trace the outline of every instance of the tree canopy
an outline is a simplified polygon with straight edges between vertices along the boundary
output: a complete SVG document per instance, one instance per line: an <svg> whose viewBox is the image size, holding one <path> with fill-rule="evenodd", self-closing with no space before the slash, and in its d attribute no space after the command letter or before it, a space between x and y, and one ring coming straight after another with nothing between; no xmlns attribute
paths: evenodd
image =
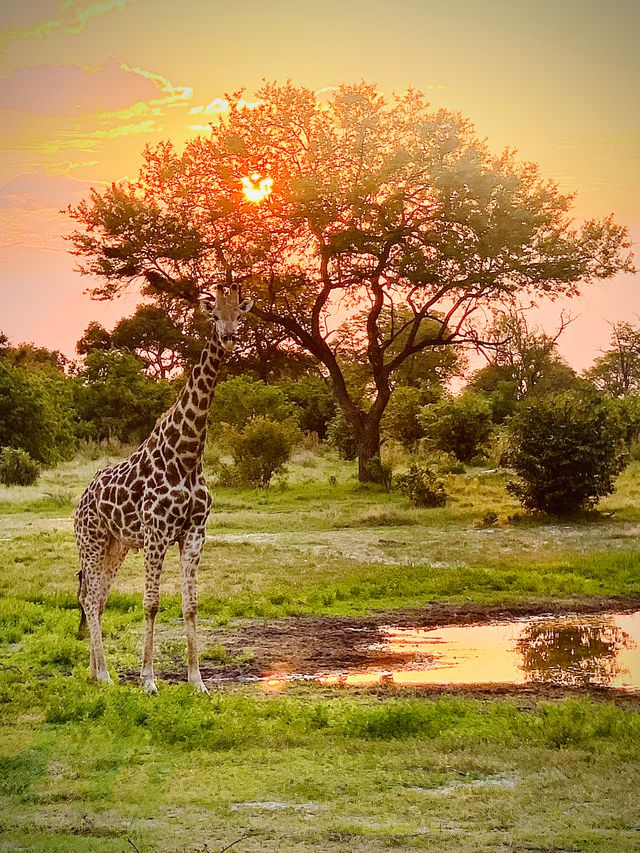
<svg viewBox="0 0 640 853"><path fill-rule="evenodd" d="M612 333L609 349L596 359L592 367L587 370L584 375L598 389L614 397L625 397L630 394L640 392L640 330L627 322L620 322L612 325Z"/></svg>
<svg viewBox="0 0 640 853"><path fill-rule="evenodd" d="M93 296L109 300L136 281L147 291L193 302L211 278L239 282L252 291L255 316L283 330L294 344L320 361L358 443L361 479L369 479L369 459L378 453L380 420L391 395L394 374L408 359L429 348L479 340L486 317L503 299L525 294L573 295L581 284L632 269L627 231L610 217L578 226L571 219L572 196L541 177L535 164L518 162L513 150L494 156L463 115L445 110L431 110L421 93L411 90L387 102L372 84L339 86L330 101L321 101L307 88L266 83L257 94L257 104L248 107L240 92L229 96L229 113L211 127L210 136L191 139L180 154L169 141L146 149L138 181L110 186L70 210L79 226L71 238L83 271L101 278ZM352 313L364 336L371 391L366 401L350 394L336 349L336 315ZM396 302L409 307L405 322L389 325L387 311Z"/></svg>
<svg viewBox="0 0 640 853"><path fill-rule="evenodd" d="M530 397L562 392L579 388L583 382L558 353L557 342L569 321L563 318L559 328L553 336L528 324L525 313L517 310L512 310L500 316L488 331L486 345L482 348L489 364L473 373L466 388L490 396L495 422L502 422L507 415L513 414L518 401Z"/></svg>

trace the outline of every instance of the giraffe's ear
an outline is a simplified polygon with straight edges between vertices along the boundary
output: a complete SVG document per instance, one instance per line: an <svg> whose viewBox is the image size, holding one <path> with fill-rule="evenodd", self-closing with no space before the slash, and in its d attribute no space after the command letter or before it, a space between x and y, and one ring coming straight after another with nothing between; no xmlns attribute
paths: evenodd
<svg viewBox="0 0 640 853"><path fill-rule="evenodd" d="M215 300L208 296L202 296L199 300L200 307L205 314L210 317L214 317L215 307Z"/></svg>
<svg viewBox="0 0 640 853"><path fill-rule="evenodd" d="M239 306L239 312L244 313L250 311L253 306L253 300L249 298L245 298Z"/></svg>

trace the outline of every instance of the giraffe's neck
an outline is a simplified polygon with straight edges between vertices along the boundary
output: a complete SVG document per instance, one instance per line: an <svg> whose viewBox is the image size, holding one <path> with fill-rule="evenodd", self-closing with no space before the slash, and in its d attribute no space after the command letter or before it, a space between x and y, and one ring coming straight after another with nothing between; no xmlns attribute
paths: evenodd
<svg viewBox="0 0 640 853"><path fill-rule="evenodd" d="M183 470L199 467L205 445L208 415L220 369L225 353L214 330L213 335L204 348L186 383L174 405L159 421L147 441L149 449L161 449L166 463L177 462Z"/></svg>

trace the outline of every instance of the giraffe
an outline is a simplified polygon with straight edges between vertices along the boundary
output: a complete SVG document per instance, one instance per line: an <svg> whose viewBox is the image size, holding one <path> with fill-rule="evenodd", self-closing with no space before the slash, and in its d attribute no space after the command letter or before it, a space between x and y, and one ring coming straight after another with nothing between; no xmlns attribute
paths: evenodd
<svg viewBox="0 0 640 853"><path fill-rule="evenodd" d="M149 437L126 460L98 472L82 494L75 515L75 532L80 561L78 598L81 610L80 635L88 627L90 639L90 674L98 682L112 683L106 664L102 635L102 620L109 592L115 576L129 549L144 549L145 580L143 603L145 626L141 680L146 693L157 694L153 666L154 624L159 607L161 570L168 547L177 542L180 550L182 609L188 648L188 681L198 692L209 693L200 674L197 643L197 602L196 579L211 502L202 473L202 462L208 414L223 357L234 347L239 316L252 308L249 298L240 303L237 284L227 289L218 284L215 296L204 294L199 304L212 321L212 333L176 402L157 422Z"/></svg>

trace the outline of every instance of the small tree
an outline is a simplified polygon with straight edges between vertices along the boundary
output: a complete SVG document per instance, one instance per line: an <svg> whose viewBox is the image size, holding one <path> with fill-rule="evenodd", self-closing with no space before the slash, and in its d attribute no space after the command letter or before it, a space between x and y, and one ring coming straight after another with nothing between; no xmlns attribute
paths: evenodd
<svg viewBox="0 0 640 853"><path fill-rule="evenodd" d="M322 377L315 375L308 375L295 380L283 382L279 386L289 401L294 404L299 411L299 421L300 429L306 433L316 433L319 439L325 440L329 423L336 413L336 402L330 386Z"/></svg>
<svg viewBox="0 0 640 853"><path fill-rule="evenodd" d="M626 445L630 452L632 458L638 458L638 453L640 449L640 394L630 394L622 398L613 401L620 418L624 431Z"/></svg>
<svg viewBox="0 0 640 853"><path fill-rule="evenodd" d="M93 350L108 351L114 347L111 335L98 321L91 321L85 330L82 336L76 343L76 352L80 355L86 355Z"/></svg>
<svg viewBox="0 0 640 853"><path fill-rule="evenodd" d="M229 427L225 430L224 440L231 452L235 463L235 469L233 473L238 484L267 488L275 474L281 472L285 464L290 459L291 451L299 433L293 421L283 422L273 421L266 417L259 416L254 418L241 429Z"/></svg>
<svg viewBox="0 0 640 853"><path fill-rule="evenodd" d="M612 334L609 349L596 359L590 369L585 372L584 376L599 390L613 397L625 397L629 394L640 392L640 329L634 327L626 322L620 322L612 325Z"/></svg>
<svg viewBox="0 0 640 853"><path fill-rule="evenodd" d="M428 388L399 386L394 390L382 420L381 426L383 435L400 443L408 450L414 448L418 441L425 437L425 429L421 421L421 413L424 406L436 402L441 392L438 386L433 386Z"/></svg>
<svg viewBox="0 0 640 853"><path fill-rule="evenodd" d="M143 440L154 426L157 419L168 407L175 397L175 388L167 381L152 379L144 375L144 364L134 356L114 351L91 350L86 357L84 368L74 381L74 404L80 423L77 431L84 437L96 440L115 438L123 442L132 443Z"/></svg>
<svg viewBox="0 0 640 853"><path fill-rule="evenodd" d="M429 443L436 449L451 453L461 462L468 462L481 452L493 429L491 404L480 394L468 392L457 397L448 397L437 403L422 408L420 419Z"/></svg>
<svg viewBox="0 0 640 853"><path fill-rule="evenodd" d="M23 449L39 462L53 464L71 455L75 444L75 428L70 413L72 409L70 387L72 382L57 371L51 372L38 368L30 369L13 366L10 362L0 359L0 445Z"/></svg>
<svg viewBox="0 0 640 853"><path fill-rule="evenodd" d="M262 381L238 375L220 383L217 387L209 418L209 422L216 435L221 425L226 424L241 430L255 417L262 417L274 422L282 422L296 417L296 409L293 403L289 401L281 387L268 385Z"/></svg>
<svg viewBox="0 0 640 853"><path fill-rule="evenodd" d="M515 412L519 399L518 383L514 380L508 366L490 364L474 373L466 387L467 391L477 392L487 397L491 405L493 424L501 424Z"/></svg>
<svg viewBox="0 0 640 853"><path fill-rule="evenodd" d="M177 323L167 310L155 305L138 305L134 314L119 321L114 328L111 334L112 345L121 351L134 354L143 361L150 375L164 379L169 378L175 370L183 367L185 362L181 352L186 346L185 336Z"/></svg>
<svg viewBox="0 0 640 853"><path fill-rule="evenodd" d="M446 505L447 497L443 481L439 479L431 468L412 465L409 472L396 478L396 489L407 495L413 504L422 508L434 508Z"/></svg>
<svg viewBox="0 0 640 853"><path fill-rule="evenodd" d="M527 401L511 420L509 462L520 479L507 485L508 490L519 498L525 508L555 515L566 515L595 505L601 497L613 491L615 478L625 465L625 454L623 449L624 429L616 410L608 401L593 393L569 392L561 395Z"/></svg>
<svg viewBox="0 0 640 853"><path fill-rule="evenodd" d="M39 477L39 466L24 450L6 447L0 450L0 483L7 485L17 485L26 486L35 484Z"/></svg>
<svg viewBox="0 0 640 853"><path fill-rule="evenodd" d="M573 370L560 356L557 349L557 342L570 321L562 316L558 330L552 336L540 329L529 327L524 310L514 310L501 315L490 329L488 339L483 350L490 363L474 373L468 384L469 389L492 395L497 394L503 399L497 401L497 413L509 402L509 398L518 400L531 396L537 396L577 389L582 384ZM507 390L505 383L512 385L512 389Z"/></svg>
<svg viewBox="0 0 640 853"><path fill-rule="evenodd" d="M335 415L328 424L326 436L328 444L335 449L342 458L348 461L352 461L356 459L358 455L358 444L355 436L341 409L338 409Z"/></svg>

